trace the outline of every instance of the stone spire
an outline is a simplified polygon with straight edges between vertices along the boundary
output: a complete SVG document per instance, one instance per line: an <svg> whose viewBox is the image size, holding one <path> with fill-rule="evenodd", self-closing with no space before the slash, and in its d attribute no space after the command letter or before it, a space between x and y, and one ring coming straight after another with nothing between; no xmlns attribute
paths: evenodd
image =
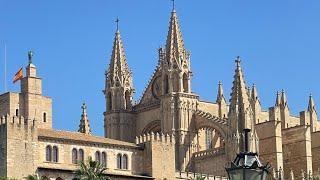
<svg viewBox="0 0 320 180"><path fill-rule="evenodd" d="M222 81L219 81L218 88L218 92L216 101L217 103L226 102L224 95L223 86L221 82Z"/></svg>
<svg viewBox="0 0 320 180"><path fill-rule="evenodd" d="M280 106L281 102L281 96L279 92L280 91L277 91L276 100L275 106L278 107Z"/></svg>
<svg viewBox="0 0 320 180"><path fill-rule="evenodd" d="M78 132L86 134L91 134L91 131L89 121L87 114L86 105L84 102L81 108L82 108L82 113L79 127Z"/></svg>
<svg viewBox="0 0 320 180"><path fill-rule="evenodd" d="M118 26L119 21L117 18L117 29L115 35L113 46L109 69L107 73L107 76L110 81L109 84L110 87L119 86L124 86L127 80L128 81L132 81L131 77L132 73L128 66L122 41L120 33Z"/></svg>
<svg viewBox="0 0 320 180"><path fill-rule="evenodd" d="M183 63L188 63L188 56L185 49L183 39L178 20L177 14L175 9L173 9L171 13L170 23L169 25L169 29L166 42L166 58L168 63L178 67L180 70L183 66Z"/></svg>
<svg viewBox="0 0 320 180"><path fill-rule="evenodd" d="M248 142L250 147L249 151L253 152L257 152L256 142L258 139L254 136L255 132L254 124L255 126L254 113L251 104L251 100L249 96L248 89L247 89L244 77L240 63L242 63L239 56L235 61L236 67L233 84L231 95L229 110L228 120L228 124L230 128L228 135L228 144L229 144L227 148L230 148L230 152L233 152L228 156L233 157L235 153L244 152L245 150L245 145L244 134L240 135L238 134L244 132L244 129L250 129L251 131L249 135L252 137ZM235 137L239 137L236 140Z"/></svg>
<svg viewBox="0 0 320 180"><path fill-rule="evenodd" d="M256 86L257 85L253 84L251 92L251 97L253 101L258 101L259 100L257 91Z"/></svg>
<svg viewBox="0 0 320 180"><path fill-rule="evenodd" d="M252 109L250 103L250 99L247 92L246 84L244 78L244 77L240 63L242 63L241 62L239 55L235 61L236 65L236 67L233 84L231 95L230 105L230 109L229 113L234 115L236 119L232 120L238 122L231 122L232 128L237 128L241 133L243 129L252 129L253 124L252 120L250 116L252 115Z"/></svg>
<svg viewBox="0 0 320 180"><path fill-rule="evenodd" d="M309 98L308 107L308 111L311 112L316 112L315 104L312 94L310 94Z"/></svg>
<svg viewBox="0 0 320 180"><path fill-rule="evenodd" d="M282 90L281 95L280 105L284 108L288 108L288 104L286 95L284 90Z"/></svg>

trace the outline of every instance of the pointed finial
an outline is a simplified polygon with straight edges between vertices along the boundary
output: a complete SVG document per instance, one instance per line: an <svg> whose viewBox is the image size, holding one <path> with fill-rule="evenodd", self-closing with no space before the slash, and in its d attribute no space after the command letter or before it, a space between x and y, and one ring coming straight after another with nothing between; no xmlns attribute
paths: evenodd
<svg viewBox="0 0 320 180"><path fill-rule="evenodd" d="M81 107L83 111L83 115L86 111L86 106L85 102L84 102Z"/></svg>
<svg viewBox="0 0 320 180"><path fill-rule="evenodd" d="M310 93L309 97L308 108L309 113L310 112L315 111L315 104L312 94Z"/></svg>
<svg viewBox="0 0 320 180"><path fill-rule="evenodd" d="M119 21L120 21L118 17L117 18L115 22L116 22L116 30L118 33L119 29Z"/></svg>
<svg viewBox="0 0 320 180"><path fill-rule="evenodd" d="M172 8L173 6L172 11L175 11L175 0L171 0L172 2Z"/></svg>
<svg viewBox="0 0 320 180"><path fill-rule="evenodd" d="M29 64L32 64L33 52L34 51L28 51L28 58Z"/></svg>
<svg viewBox="0 0 320 180"><path fill-rule="evenodd" d="M240 56L237 56L236 60L235 60L237 68L240 68L241 61Z"/></svg>

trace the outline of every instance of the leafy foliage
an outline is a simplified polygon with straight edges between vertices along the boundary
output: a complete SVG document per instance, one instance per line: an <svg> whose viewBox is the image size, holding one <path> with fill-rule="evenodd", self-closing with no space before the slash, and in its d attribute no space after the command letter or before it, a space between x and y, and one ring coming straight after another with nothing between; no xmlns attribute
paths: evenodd
<svg viewBox="0 0 320 180"><path fill-rule="evenodd" d="M80 168L76 171L76 175L78 179L83 180L93 180L91 179L98 180L109 180L110 178L103 173L106 169L106 168L102 166L99 162L95 161L93 161L91 157L90 157L86 163L82 162L81 161Z"/></svg>

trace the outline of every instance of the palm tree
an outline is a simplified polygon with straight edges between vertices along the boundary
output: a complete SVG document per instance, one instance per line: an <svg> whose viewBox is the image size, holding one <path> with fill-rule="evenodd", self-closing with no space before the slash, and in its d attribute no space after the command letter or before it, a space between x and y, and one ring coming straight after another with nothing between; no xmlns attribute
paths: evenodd
<svg viewBox="0 0 320 180"><path fill-rule="evenodd" d="M95 161L93 161L91 157L90 157L86 163L82 162L81 161L80 168L74 173L76 173L76 177L81 180L109 180L110 178L103 173L106 169L106 168L102 166L99 162Z"/></svg>

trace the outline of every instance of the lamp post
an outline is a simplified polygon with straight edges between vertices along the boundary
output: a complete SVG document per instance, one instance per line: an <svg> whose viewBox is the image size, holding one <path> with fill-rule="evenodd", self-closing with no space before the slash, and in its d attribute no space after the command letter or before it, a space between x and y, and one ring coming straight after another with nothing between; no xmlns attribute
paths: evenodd
<svg viewBox="0 0 320 180"><path fill-rule="evenodd" d="M233 162L231 162L231 166L228 168L226 168L227 173L230 180L265 180L269 172L269 168L271 168L267 165L265 166L264 167L260 161L257 153L249 152L249 139L248 141L250 129L244 129L244 145L245 149L244 152L241 152L238 154Z"/></svg>

